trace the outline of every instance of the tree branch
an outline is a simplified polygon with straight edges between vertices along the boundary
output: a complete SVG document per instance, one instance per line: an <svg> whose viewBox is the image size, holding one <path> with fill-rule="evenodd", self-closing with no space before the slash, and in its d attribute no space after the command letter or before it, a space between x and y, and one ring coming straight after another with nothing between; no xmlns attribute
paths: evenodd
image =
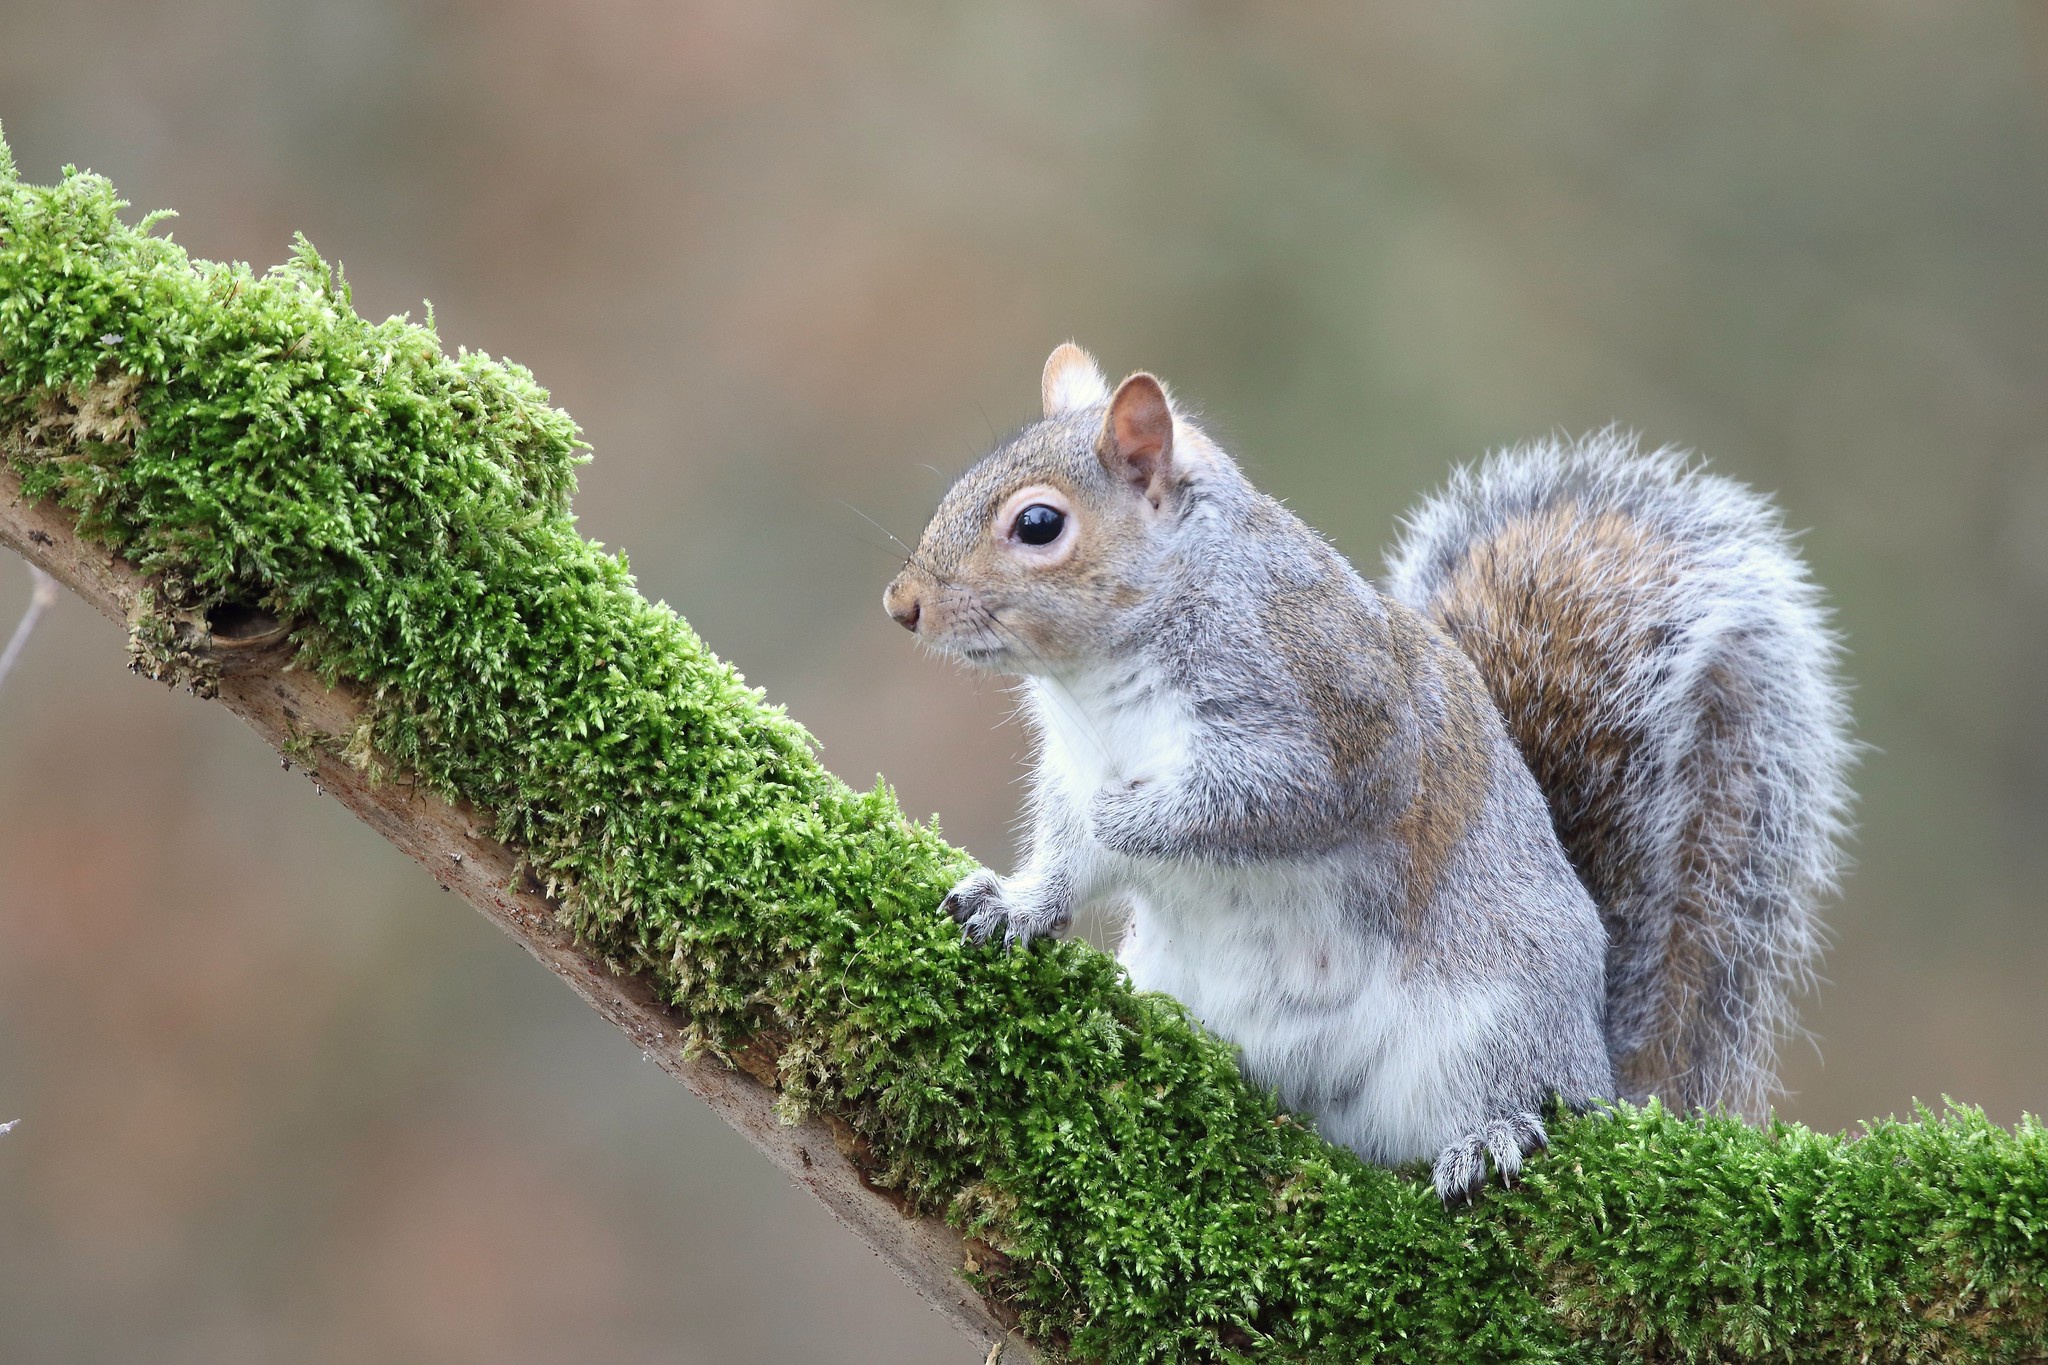
<svg viewBox="0 0 2048 1365"><path fill-rule="evenodd" d="M819 1115L788 1125L777 1116L772 1061L742 1052L735 1067L713 1057L685 1055L683 1023L642 975L618 972L562 927L561 905L544 894L515 851L489 836L489 821L414 784L377 780L341 754L365 717L360 687L328 687L312 672L290 668L292 652L277 618L262 614L237 618L232 633L196 636L186 644L193 663L217 678L217 699L312 781L526 949L759 1151L813 1195L980 1349L1018 1341L958 1273L969 1257L961 1235L936 1218L908 1216L896 1196L872 1186L844 1150L848 1137ZM24 498L19 476L0 462L0 542L117 624L128 624L150 584L133 566L77 539L73 516L48 503ZM750 1063L771 1080L767 1085L742 1068Z"/></svg>

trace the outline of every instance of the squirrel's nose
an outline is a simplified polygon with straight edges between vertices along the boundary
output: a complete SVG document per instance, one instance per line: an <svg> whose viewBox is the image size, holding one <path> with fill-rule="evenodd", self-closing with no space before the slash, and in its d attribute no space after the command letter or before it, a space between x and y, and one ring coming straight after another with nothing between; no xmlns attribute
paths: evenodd
<svg viewBox="0 0 2048 1365"><path fill-rule="evenodd" d="M885 599L885 607L889 615L906 629L916 633L921 615L921 602L915 590L893 584Z"/></svg>

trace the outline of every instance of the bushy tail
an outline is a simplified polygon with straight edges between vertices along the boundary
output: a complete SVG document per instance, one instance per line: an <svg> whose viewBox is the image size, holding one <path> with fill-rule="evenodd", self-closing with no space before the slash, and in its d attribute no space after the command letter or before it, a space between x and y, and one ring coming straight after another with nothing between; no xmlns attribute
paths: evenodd
<svg viewBox="0 0 2048 1365"><path fill-rule="evenodd" d="M1820 935L1815 908L1837 881L1848 798L1847 712L1826 614L1773 504L1740 484L1698 471L1676 452L1639 453L1632 439L1612 433L1512 450L1460 475L1413 516L1390 562L1390 592L1444 629L1473 658L1546 796L1565 847L1598 904L1608 931L1607 1032L1624 1096L1758 1115L1773 1087L1776 1042L1791 1025L1791 997L1809 981Z"/></svg>

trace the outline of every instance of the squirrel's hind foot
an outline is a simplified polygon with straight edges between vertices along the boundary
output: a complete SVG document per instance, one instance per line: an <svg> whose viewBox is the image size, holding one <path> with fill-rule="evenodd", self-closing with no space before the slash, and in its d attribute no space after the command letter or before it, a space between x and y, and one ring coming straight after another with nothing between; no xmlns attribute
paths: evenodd
<svg viewBox="0 0 2048 1365"><path fill-rule="evenodd" d="M1447 1145L1435 1159L1431 1172L1436 1190L1446 1208L1472 1203L1486 1186L1488 1153L1504 1186L1513 1186L1520 1173L1524 1158L1548 1147L1547 1138L1539 1116L1530 1112L1519 1112L1488 1123L1482 1132L1469 1134Z"/></svg>

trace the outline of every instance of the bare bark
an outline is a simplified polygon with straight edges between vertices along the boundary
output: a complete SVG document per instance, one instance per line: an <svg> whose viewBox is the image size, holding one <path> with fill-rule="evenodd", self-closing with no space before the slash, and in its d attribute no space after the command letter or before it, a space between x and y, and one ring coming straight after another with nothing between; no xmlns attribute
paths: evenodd
<svg viewBox="0 0 2048 1365"><path fill-rule="evenodd" d="M938 1219L906 1217L890 1195L868 1184L827 1120L814 1117L791 1127L778 1120L772 1086L714 1058L682 1056L678 1018L641 977L615 974L602 960L579 947L558 923L554 906L524 871L517 851L493 840L479 815L400 782L377 782L339 756L342 741L355 730L362 706L348 689L330 690L313 674L286 668L290 652L283 628L260 618L220 628L200 644L220 665L218 700L318 785L528 950L656 1062L814 1196L981 1350L1025 1357L1028 1350L959 1274L969 1252L958 1233ZM0 463L0 540L117 623L126 623L147 580L129 565L78 539L68 512L23 498L19 477ZM757 1069L772 1078L772 1063Z"/></svg>

